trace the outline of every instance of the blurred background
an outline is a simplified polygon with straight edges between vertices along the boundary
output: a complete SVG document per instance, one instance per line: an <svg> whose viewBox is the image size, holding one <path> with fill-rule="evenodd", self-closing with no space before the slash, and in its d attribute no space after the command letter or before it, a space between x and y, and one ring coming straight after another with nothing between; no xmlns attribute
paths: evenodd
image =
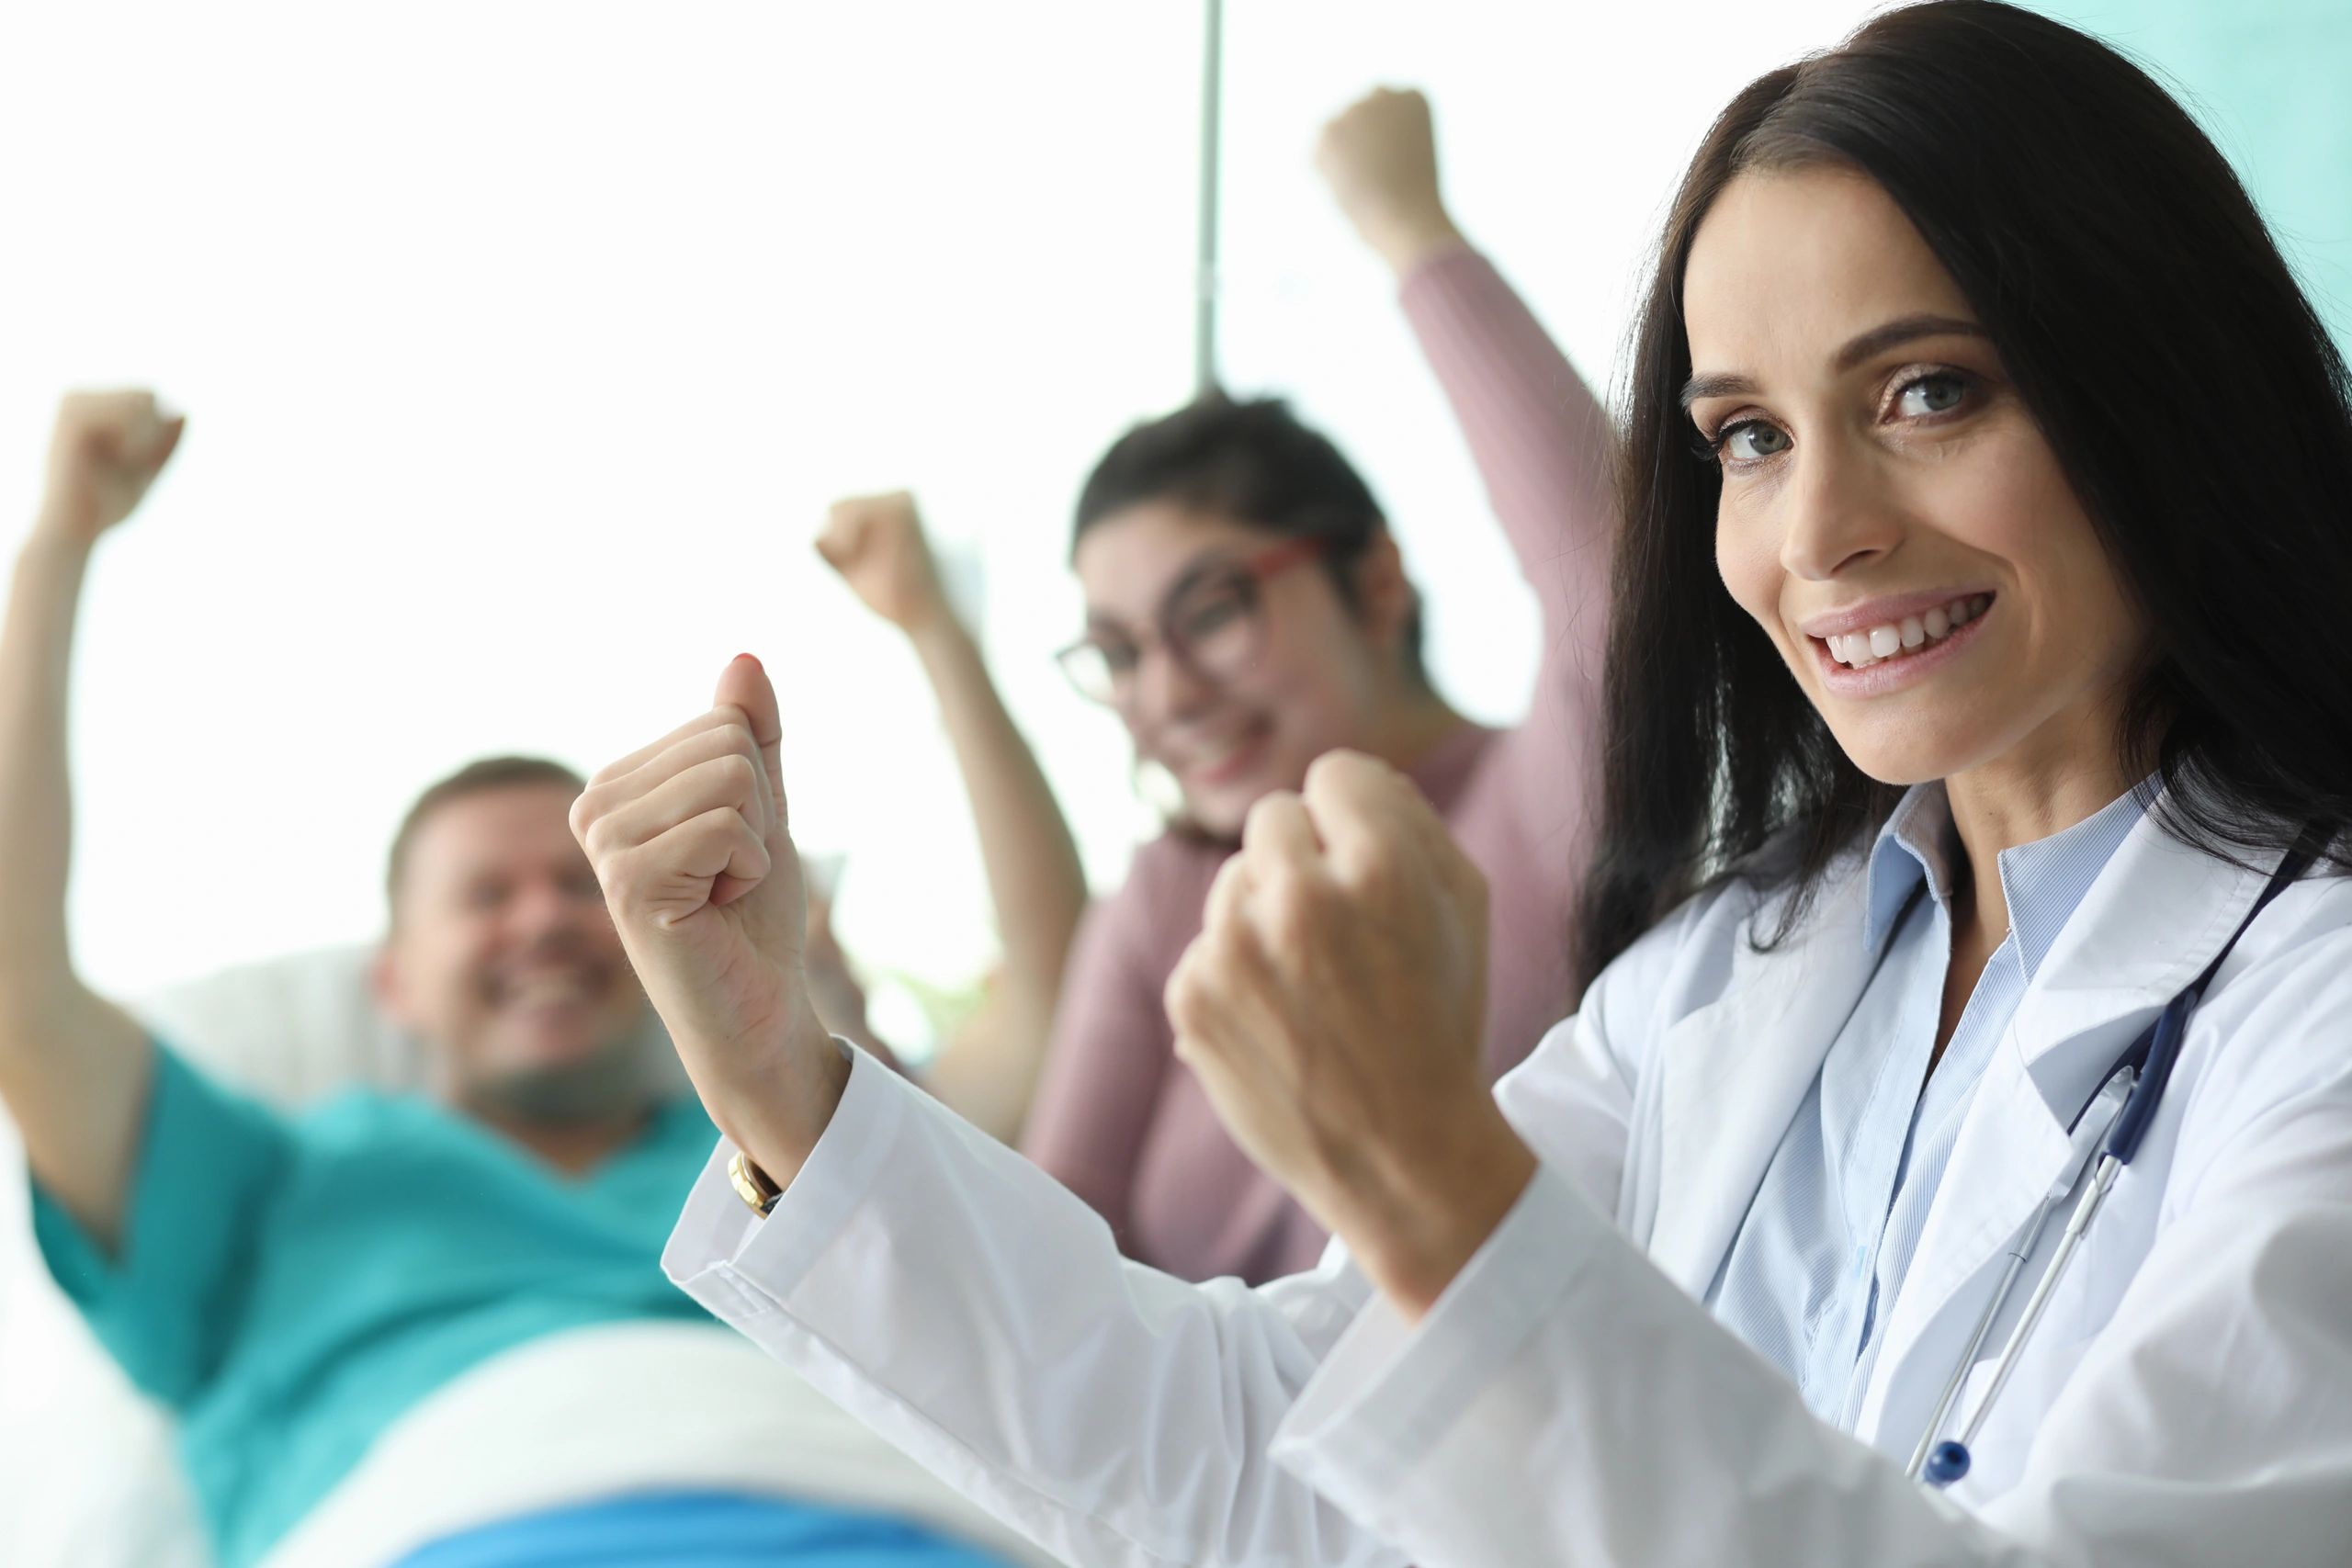
<svg viewBox="0 0 2352 1568"><path fill-rule="evenodd" d="M239 959L374 935L385 839L421 785L478 753L541 750L590 769L693 712L729 654L759 651L784 684L796 818L809 849L847 853L836 926L866 966L953 991L987 967L992 942L976 849L927 694L900 637L864 614L808 549L825 502L853 490L912 486L954 567L1013 708L1060 788L1097 886L1114 882L1152 818L1131 797L1116 722L1066 692L1048 657L1079 623L1062 558L1076 485L1107 440L1191 391L1204 21L1200 4L617 4L423 3L395 8L279 5L10 6L0 36L0 547L32 510L51 402L64 387L153 383L193 416L187 446L145 520L104 552L88 604L75 743L82 810L74 930L93 984L130 995ZM1672 178L1714 108L1748 76L1840 36L1865 10L1847 0L1621 6L1238 0L1224 17L1219 367L1235 389L1284 389L1369 469L1429 599L1437 677L1476 716L1516 716L1533 669L1534 618L1379 265L1354 241L1308 167L1316 127L1375 82L1430 91L1453 209L1594 380L1608 379L1641 259ZM2352 123L2339 3L2159 1L2061 8L2155 61L2187 88L2243 165L2340 326L2352 317ZM297 852L255 853L259 821Z"/></svg>

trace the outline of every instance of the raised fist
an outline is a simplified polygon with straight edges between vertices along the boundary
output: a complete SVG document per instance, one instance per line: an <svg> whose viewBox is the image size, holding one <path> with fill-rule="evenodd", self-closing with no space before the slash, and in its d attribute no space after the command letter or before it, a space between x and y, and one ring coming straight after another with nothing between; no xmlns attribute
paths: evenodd
<svg viewBox="0 0 2352 1568"><path fill-rule="evenodd" d="M1317 143L1314 161L1340 208L1366 243L1402 275L1440 247L1461 241L1441 196L1431 118L1428 102L1419 91L1381 88L1355 103L1325 125Z"/></svg>
<svg viewBox="0 0 2352 1568"><path fill-rule="evenodd" d="M1335 751L1314 762L1300 795L1277 791L1258 802L1247 818L1242 849L1227 862L1211 891L1204 929L1172 975L1166 998L1179 1056L1192 1067L1235 1141L1326 1224L1344 1235L1363 1195L1350 1190L1356 1156L1393 1146L1415 1149L1451 1107L1492 1115L1478 1052L1485 1028L1487 942L1487 884L1411 782L1382 761Z"/></svg>
<svg viewBox="0 0 2352 1568"><path fill-rule="evenodd" d="M741 1145L747 1122L765 1125L776 1167L802 1156L823 1123L845 1070L811 1001L804 967L808 909L798 858L789 834L779 755L781 726L774 687L757 661L745 655L723 671L710 711L598 773L572 808L571 826L593 864L628 953L713 1119ZM814 1121L775 1132L797 1116Z"/></svg>
<svg viewBox="0 0 2352 1568"><path fill-rule="evenodd" d="M185 426L184 416L164 417L151 391L120 391L70 393L61 401L51 449L46 492L38 525L88 546L130 514L175 449Z"/></svg>
<svg viewBox="0 0 2352 1568"><path fill-rule="evenodd" d="M945 618L949 607L911 494L899 492L845 499L833 504L817 543L818 552L842 578L869 609L902 630L912 634Z"/></svg>

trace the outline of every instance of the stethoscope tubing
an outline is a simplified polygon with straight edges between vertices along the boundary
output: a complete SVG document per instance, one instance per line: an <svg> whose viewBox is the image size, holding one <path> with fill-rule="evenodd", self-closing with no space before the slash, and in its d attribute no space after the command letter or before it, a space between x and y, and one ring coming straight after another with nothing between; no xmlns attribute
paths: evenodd
<svg viewBox="0 0 2352 1568"><path fill-rule="evenodd" d="M2055 1251L2001 1352L1987 1388L1957 1439L1937 1442L1976 1357L2053 1213L2064 1200L2064 1190L2047 1199L2018 1247L1956 1366L1908 1467L1908 1474L1941 1489L1958 1483L1973 1467L1971 1448L2007 1382L2075 1251L2124 1167L2132 1161L2154 1118L2185 1038L2189 1015L2231 953L2263 909L2314 863L2333 836L2314 823L2297 840L2233 933L2200 975L2166 1004L2157 1019L2116 1064L2089 1104L2094 1105L2120 1072L2133 1075L2123 1103L2098 1141L2095 1169L2087 1158L2082 1170L2093 1173ZM2084 1179L2079 1171L2069 1190Z"/></svg>
<svg viewBox="0 0 2352 1568"><path fill-rule="evenodd" d="M1993 1295L1978 1319L1969 1341L1952 1371L1905 1470L1914 1480L1923 1480L1926 1467L1970 1371L2024 1268L2038 1247L2050 1221L2099 1158L2096 1151L2086 1154L2065 1185L2047 1197L2022 1239L2009 1251L2009 1260ZM1972 1436L1981 1419L1981 1411L1970 1426Z"/></svg>

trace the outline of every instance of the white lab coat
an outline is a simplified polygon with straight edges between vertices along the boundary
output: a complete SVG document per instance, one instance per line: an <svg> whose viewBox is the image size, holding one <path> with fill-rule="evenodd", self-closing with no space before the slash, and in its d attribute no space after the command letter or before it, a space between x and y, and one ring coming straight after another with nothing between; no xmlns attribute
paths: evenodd
<svg viewBox="0 0 2352 1568"><path fill-rule="evenodd" d="M1534 1183L1426 1319L1407 1328L1336 1247L1318 1271L1252 1292L1228 1280L1194 1287L1119 1259L1104 1225L1052 1181L864 1056L828 1133L770 1219L753 1220L726 1182L723 1147L687 1204L664 1263L695 1296L989 1509L1073 1563L1774 1568L1924 1568L1924 1564L2268 1568L2352 1562L2352 878L2310 879L2286 891L2250 930L2196 1012L2163 1111L2076 1258L1975 1450L1973 1473L1945 1495L1909 1482L1902 1470L2015 1238L2083 1152L2066 1128L2121 1048L2220 950L2267 879L2175 845L2149 817L2132 832L2037 974L1973 1098L1850 1436L1816 1421L1789 1382L1718 1326L1694 1301L1714 1277L1775 1146L1866 979L1859 863L1838 876L1800 933L1770 955L1748 945L1756 896L1738 888L1698 899L1628 952L1497 1092L1544 1165ZM2006 1323L1969 1382L1973 1406Z"/></svg>

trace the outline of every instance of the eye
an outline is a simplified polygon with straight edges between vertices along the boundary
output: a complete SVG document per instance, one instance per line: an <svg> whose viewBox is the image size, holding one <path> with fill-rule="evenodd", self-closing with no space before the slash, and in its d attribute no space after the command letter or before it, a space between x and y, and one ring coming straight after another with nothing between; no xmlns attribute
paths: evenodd
<svg viewBox="0 0 2352 1568"><path fill-rule="evenodd" d="M1966 399L1969 389L1967 379L1956 372L1939 371L1916 378L1903 386L1896 397L1896 412L1906 417L1924 417L1951 412L1958 408Z"/></svg>
<svg viewBox="0 0 2352 1568"><path fill-rule="evenodd" d="M1108 671L1121 675L1132 672L1139 661L1138 650L1130 643L1094 640L1088 645Z"/></svg>
<svg viewBox="0 0 2352 1568"><path fill-rule="evenodd" d="M1174 617L1178 629L1187 640L1197 641L1211 637L1242 620L1248 615L1249 605L1241 592L1227 587L1196 598L1180 607Z"/></svg>
<svg viewBox="0 0 2352 1568"><path fill-rule="evenodd" d="M1789 448L1791 440L1785 431L1760 419L1745 419L1722 427L1715 438L1715 446L1719 457L1735 463L1753 462L1776 456Z"/></svg>

